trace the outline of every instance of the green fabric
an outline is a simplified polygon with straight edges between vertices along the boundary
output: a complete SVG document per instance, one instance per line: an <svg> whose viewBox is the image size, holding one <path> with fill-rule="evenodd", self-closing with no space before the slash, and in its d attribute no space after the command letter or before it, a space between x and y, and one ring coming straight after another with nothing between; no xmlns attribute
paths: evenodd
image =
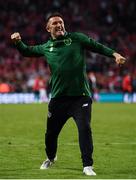
<svg viewBox="0 0 136 180"><path fill-rule="evenodd" d="M37 57L44 56L48 63L51 71L51 77L50 81L51 85L51 90L52 98L56 97L65 96L79 96L83 95L90 96L91 94L89 87L89 85L87 79L86 71L85 54L85 50L89 50L93 52L101 54L109 57L113 57L113 55L112 55L115 51L99 43L82 33L72 32L74 33L65 33L65 35L54 40L52 39L49 40L45 43L40 45L30 46L25 45L22 41L19 41L16 45L18 49L22 55L28 57L35 56Z"/></svg>

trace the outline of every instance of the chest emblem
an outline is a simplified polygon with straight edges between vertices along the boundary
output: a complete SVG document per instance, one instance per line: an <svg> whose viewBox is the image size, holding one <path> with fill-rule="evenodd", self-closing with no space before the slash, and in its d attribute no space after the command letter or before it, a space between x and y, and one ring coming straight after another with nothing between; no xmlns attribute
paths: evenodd
<svg viewBox="0 0 136 180"><path fill-rule="evenodd" d="M68 46L69 45L72 43L72 39L70 38L66 38L68 39L64 39L64 44Z"/></svg>

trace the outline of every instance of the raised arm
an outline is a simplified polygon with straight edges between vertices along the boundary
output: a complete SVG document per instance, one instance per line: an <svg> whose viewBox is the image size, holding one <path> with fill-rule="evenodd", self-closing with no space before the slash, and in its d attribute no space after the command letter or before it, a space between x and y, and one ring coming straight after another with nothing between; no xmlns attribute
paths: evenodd
<svg viewBox="0 0 136 180"><path fill-rule="evenodd" d="M126 58L122 56L122 55L118 53L114 50L102 44L97 42L94 40L90 38L90 43L92 46L92 50L97 53L110 57L113 57L114 58L116 63L119 65L121 65L125 63L126 62Z"/></svg>
<svg viewBox="0 0 136 180"><path fill-rule="evenodd" d="M12 34L11 37L12 42L14 43L16 47L23 56L28 57L40 57L44 55L43 52L43 46L41 45L29 46L25 44L22 42L20 33L16 32Z"/></svg>
<svg viewBox="0 0 136 180"><path fill-rule="evenodd" d="M77 35L80 41L85 49L89 49L93 52L103 55L105 55L105 56L114 58L116 63L119 65L121 65L125 63L126 62L126 58L122 56L122 55L118 53L114 50L102 44L87 36L84 34L80 33Z"/></svg>

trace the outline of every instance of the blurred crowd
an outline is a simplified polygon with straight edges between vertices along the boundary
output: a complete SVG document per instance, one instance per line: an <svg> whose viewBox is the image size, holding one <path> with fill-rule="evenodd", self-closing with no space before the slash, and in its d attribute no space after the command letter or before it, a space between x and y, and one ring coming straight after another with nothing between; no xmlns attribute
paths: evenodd
<svg viewBox="0 0 136 180"><path fill-rule="evenodd" d="M123 84L125 84L131 93L136 91L136 0L94 0L80 0L80 4L77 0L52 0L54 1L46 0L47 1L41 0L40 1L34 0L23 0L19 1L13 0L7 0L4 2L0 1L1 12L0 13L0 87L0 93L9 92L35 92L40 90L38 89L45 89L48 96L50 89L49 85L50 73L47 62L42 58L26 58L22 57L11 42L10 35L14 32L20 32L23 40L26 44L33 45L45 42L48 38L48 34L45 29L45 18L50 12L57 11L61 12L64 16L66 29L68 31L76 31L83 32L98 41L116 50L127 58L127 62L124 66L120 67L117 66L113 59L104 57L87 51L86 57L87 55L87 72L91 90L97 92L119 92L126 91Z"/></svg>

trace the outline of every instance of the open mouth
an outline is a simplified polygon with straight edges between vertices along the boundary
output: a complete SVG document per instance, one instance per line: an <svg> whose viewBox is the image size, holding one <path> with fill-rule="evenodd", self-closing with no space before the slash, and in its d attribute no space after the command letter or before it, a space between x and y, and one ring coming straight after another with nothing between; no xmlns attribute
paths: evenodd
<svg viewBox="0 0 136 180"><path fill-rule="evenodd" d="M56 27L56 31L59 32L63 32L63 27Z"/></svg>
<svg viewBox="0 0 136 180"><path fill-rule="evenodd" d="M58 29L57 31L56 29L56 32L61 33L64 31L62 29Z"/></svg>

